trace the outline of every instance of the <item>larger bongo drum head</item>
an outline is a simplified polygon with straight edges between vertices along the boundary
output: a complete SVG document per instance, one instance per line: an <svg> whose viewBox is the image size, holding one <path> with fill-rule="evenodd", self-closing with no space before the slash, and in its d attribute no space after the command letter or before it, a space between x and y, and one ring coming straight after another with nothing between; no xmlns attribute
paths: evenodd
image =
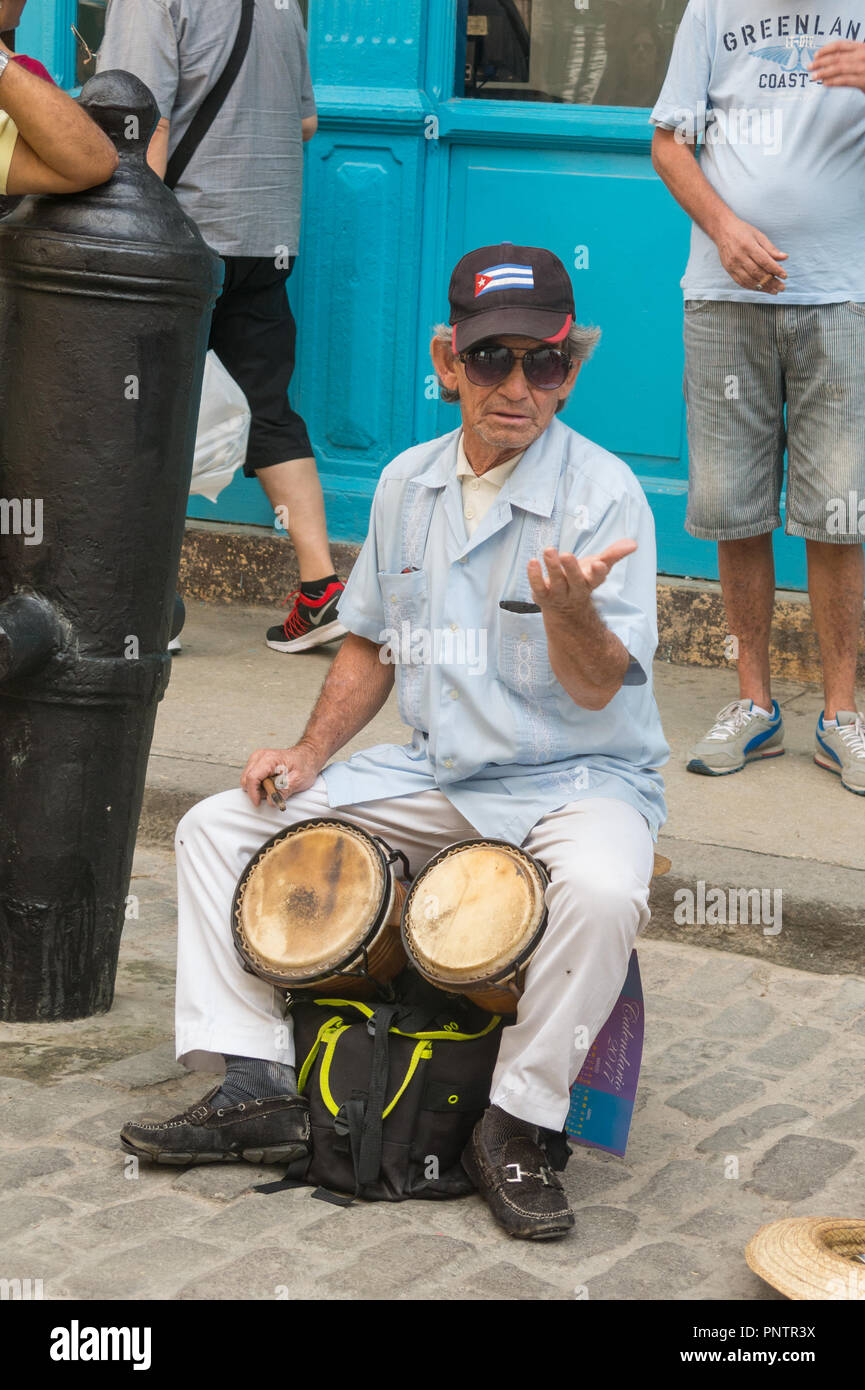
<svg viewBox="0 0 865 1390"><path fill-rule="evenodd" d="M476 980L491 976L512 964L531 943L544 915L544 883L533 864L517 852L491 845L458 848L420 875L414 886L404 920L406 936L420 966L443 983Z"/></svg>
<svg viewBox="0 0 865 1390"><path fill-rule="evenodd" d="M322 824L298 829L270 845L251 869L237 906L239 930L249 951L268 967L297 980L316 976L342 963L363 940L380 911L385 892L385 872L373 844L351 826Z"/></svg>

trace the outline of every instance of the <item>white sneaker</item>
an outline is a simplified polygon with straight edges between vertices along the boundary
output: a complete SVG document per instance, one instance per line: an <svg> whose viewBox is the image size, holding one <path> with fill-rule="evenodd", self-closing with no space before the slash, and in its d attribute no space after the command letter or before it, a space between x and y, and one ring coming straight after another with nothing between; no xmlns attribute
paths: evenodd
<svg viewBox="0 0 865 1390"><path fill-rule="evenodd" d="M813 759L817 765L841 777L842 785L848 790L858 795L865 795L865 716L860 712L839 710L836 714L837 726L826 726L821 711L816 732L817 750Z"/></svg>
<svg viewBox="0 0 865 1390"><path fill-rule="evenodd" d="M777 701L773 701L772 713L770 717L755 710L751 700L740 699L730 703L720 711L712 728L692 749L688 756L687 770L702 775L712 776L725 775L743 770L747 762L783 755L783 725Z"/></svg>

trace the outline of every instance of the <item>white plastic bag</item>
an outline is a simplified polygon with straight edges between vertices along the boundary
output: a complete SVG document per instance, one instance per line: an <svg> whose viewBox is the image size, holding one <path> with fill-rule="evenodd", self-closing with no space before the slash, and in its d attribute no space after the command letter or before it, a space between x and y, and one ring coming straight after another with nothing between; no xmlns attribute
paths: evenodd
<svg viewBox="0 0 865 1390"><path fill-rule="evenodd" d="M231 481L236 470L244 464L250 427L251 414L244 394L213 351L208 351L205 368L190 495L204 495L215 504L219 494Z"/></svg>

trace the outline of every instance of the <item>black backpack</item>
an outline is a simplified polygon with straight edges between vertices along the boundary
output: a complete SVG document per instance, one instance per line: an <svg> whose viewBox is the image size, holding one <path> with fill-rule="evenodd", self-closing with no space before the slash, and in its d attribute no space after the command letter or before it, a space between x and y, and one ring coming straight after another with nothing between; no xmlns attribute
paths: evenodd
<svg viewBox="0 0 865 1390"><path fill-rule="evenodd" d="M299 1091L310 1100L312 1156L293 1165L283 1183L264 1184L263 1190L274 1191L286 1186L315 1185L318 1195L345 1205L358 1197L371 1200L441 1199L469 1194L474 1188L459 1161L474 1126L486 1108L503 1025L502 1019L479 1009L468 1000L435 989L409 969L393 985L394 1002L295 998L289 1009L294 1022Z"/></svg>

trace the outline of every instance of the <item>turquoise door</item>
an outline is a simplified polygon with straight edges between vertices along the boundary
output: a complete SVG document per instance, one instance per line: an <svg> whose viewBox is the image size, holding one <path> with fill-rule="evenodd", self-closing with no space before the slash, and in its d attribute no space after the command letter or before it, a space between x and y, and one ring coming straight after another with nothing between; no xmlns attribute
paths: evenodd
<svg viewBox="0 0 865 1390"><path fill-rule="evenodd" d="M626 460L639 476L655 513L662 574L717 578L715 546L689 538L684 530L688 454L684 422L681 278L688 252L689 224L651 168L649 110L660 87L685 0L314 0L308 5L310 58L319 108L320 132L308 148L302 252L289 288L299 327L299 357L292 398L309 425L324 483L331 534L338 539L362 540L375 484L383 466L401 450L457 424L456 409L439 402L427 350L433 326L447 316L447 288L452 265L468 248L501 240L548 246L571 269L580 320L600 326L604 336L595 358L583 371L565 421ZM39 56L70 85L75 79L75 42L67 26L98 21L99 0L56 0L52 24L32 0L19 46ZM264 495L255 483L238 476L215 505L192 498L190 516L274 525ZM785 587L804 587L804 545L777 535L778 580Z"/></svg>
<svg viewBox="0 0 865 1390"><path fill-rule="evenodd" d="M373 488L383 466L403 448L456 425L456 410L439 402L427 351L433 325L447 316L447 287L452 267L464 250L501 240L549 246L572 271L580 319L603 328L602 346L584 372L564 419L574 427L627 460L647 491L656 519L661 572L679 576L717 578L715 547L685 534L687 447L684 418L681 278L688 254L689 224L651 168L649 112L663 80L683 0L513 0L322 0L309 6L310 55L320 114L320 132L308 150L302 252L291 289L299 322L299 362L294 395L311 428L326 492L330 530L339 539L362 540ZM191 515L271 523L263 495L238 478L216 506L194 501ZM778 581L786 587L804 587L803 545L778 538Z"/></svg>

